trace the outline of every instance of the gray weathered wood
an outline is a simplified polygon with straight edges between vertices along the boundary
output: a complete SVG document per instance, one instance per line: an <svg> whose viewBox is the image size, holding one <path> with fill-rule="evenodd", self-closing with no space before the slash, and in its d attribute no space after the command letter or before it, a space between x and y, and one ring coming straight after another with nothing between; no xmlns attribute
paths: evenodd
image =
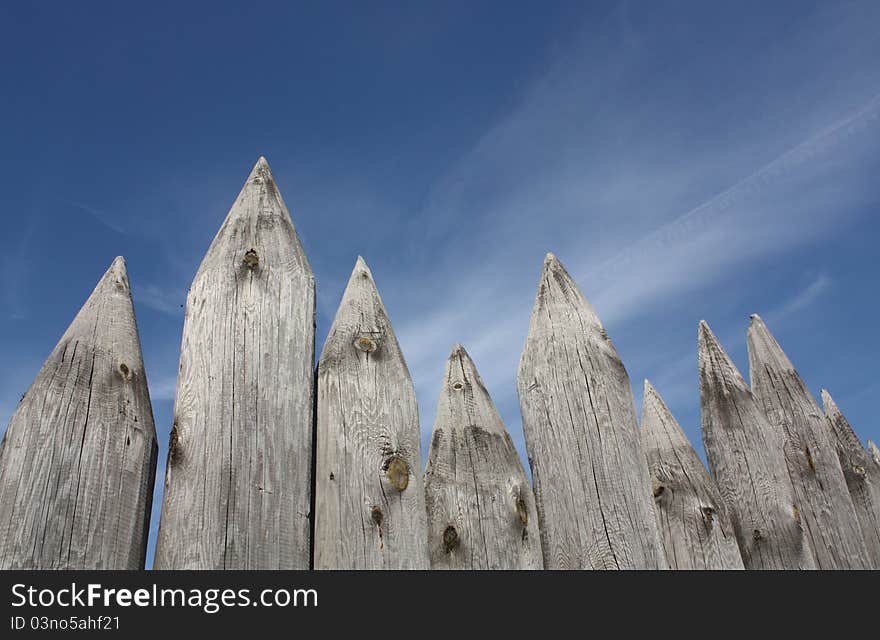
<svg viewBox="0 0 880 640"><path fill-rule="evenodd" d="M699 376L700 380L703 438L710 469L727 506L746 569L815 569L816 565L803 525L791 482L786 471L781 437L769 422L745 381L705 321L701 321L699 331Z"/></svg>
<svg viewBox="0 0 880 640"><path fill-rule="evenodd" d="M867 443L867 448L871 458L875 464L880 465L880 450L874 442L869 439Z"/></svg>
<svg viewBox="0 0 880 640"><path fill-rule="evenodd" d="M469 355L461 345L455 345L447 362L446 374L440 390L437 413L426 467L425 482L429 549L432 569L541 569L543 565L537 515L532 488L509 434Z"/></svg>
<svg viewBox="0 0 880 640"><path fill-rule="evenodd" d="M188 294L173 424L170 439L164 500L154 567L164 569L308 569L313 421L315 292L313 275L287 210L266 161L260 157L203 260Z"/></svg>
<svg viewBox="0 0 880 640"><path fill-rule="evenodd" d="M641 442L628 375L599 318L555 256L549 253L545 260L518 374L518 388L526 444L533 476L545 567L549 569L646 569L667 568L653 510L650 481Z"/></svg>
<svg viewBox="0 0 880 640"><path fill-rule="evenodd" d="M748 332L748 345L752 391L775 429L782 436L786 465L817 566L821 569L869 569L872 564L859 523L824 415L794 367L759 316L753 314Z"/></svg>
<svg viewBox="0 0 880 640"><path fill-rule="evenodd" d="M111 265L52 352L13 415L0 448L0 569L140 569L144 567L157 454L156 434L125 262L120 256Z"/></svg>
<svg viewBox="0 0 880 640"><path fill-rule="evenodd" d="M735 534L727 513L727 508L716 486L687 437L660 396L649 381L645 379L642 415L642 440L651 476L658 523L670 568L681 570L723 570L744 568Z"/></svg>
<svg viewBox="0 0 880 640"><path fill-rule="evenodd" d="M418 408L412 381L390 322L368 266L358 257L319 359L317 382L317 434L315 550L315 569L429 569L425 503L420 447Z"/></svg>
<svg viewBox="0 0 880 640"><path fill-rule="evenodd" d="M874 464L868 452L862 445L855 432L827 390L821 390L824 411L836 445L838 457L855 510L874 568L880 568L880 466Z"/></svg>

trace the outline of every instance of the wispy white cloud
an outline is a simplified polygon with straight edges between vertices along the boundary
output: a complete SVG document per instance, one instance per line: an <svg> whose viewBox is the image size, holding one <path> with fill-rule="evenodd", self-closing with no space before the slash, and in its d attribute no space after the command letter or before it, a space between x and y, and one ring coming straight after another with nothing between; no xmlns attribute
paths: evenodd
<svg viewBox="0 0 880 640"><path fill-rule="evenodd" d="M625 101L628 111L606 110L644 51L622 49L603 59L604 66L591 65L590 46L579 43L561 55L557 64L524 95L520 106L496 123L437 184L416 219L429 222L416 229L445 250L429 255L421 269L377 278L394 317L398 303L408 314L395 325L418 390L423 416L423 433L429 431L443 364L453 343L459 340L469 349L516 438L519 419L514 380L544 251L556 251L597 309L612 334L640 321L649 307L671 303L751 272L829 234L862 214L860 207L877 194L862 162L880 149L880 83L868 88L860 71L832 58L801 60L810 37L822 37L817 21L787 53L775 53L774 64L813 64L822 71L807 92L816 100L767 112L758 130L715 113L699 125L718 134L714 139L698 140L686 129L670 132L641 126L652 115ZM822 276L768 316L777 322L806 307L830 287L830 277ZM680 387L669 394L695 393L694 350L668 371ZM835 14L834 34L854 30L854 16ZM821 91L821 77L851 78L832 93ZM674 154L661 154L659 146L670 140L679 143ZM645 135L640 140L631 136L634 129Z"/></svg>
<svg viewBox="0 0 880 640"><path fill-rule="evenodd" d="M149 385L151 398L154 401L161 401L174 400L176 392L176 387L177 379L176 375L164 375L151 380Z"/></svg>
<svg viewBox="0 0 880 640"><path fill-rule="evenodd" d="M139 285L133 283L132 296L136 306L142 304L162 313L174 316L183 316L186 297L186 292L180 289L163 287L153 284Z"/></svg>

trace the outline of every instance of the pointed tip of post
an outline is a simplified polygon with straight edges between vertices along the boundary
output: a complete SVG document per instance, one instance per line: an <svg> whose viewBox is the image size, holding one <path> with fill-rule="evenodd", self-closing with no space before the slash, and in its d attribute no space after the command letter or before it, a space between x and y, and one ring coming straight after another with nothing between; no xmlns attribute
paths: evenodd
<svg viewBox="0 0 880 640"><path fill-rule="evenodd" d="M644 385L644 392L641 425L643 436L650 436L645 441L647 446L664 448L668 446L677 447L685 443L689 445L689 441L662 397L646 378ZM660 436L665 433L665 437Z"/></svg>
<svg viewBox="0 0 880 640"><path fill-rule="evenodd" d="M698 332L700 345L708 345L713 342L717 342L717 338L706 320L702 319L699 322L699 327Z"/></svg>
<svg viewBox="0 0 880 640"><path fill-rule="evenodd" d="M265 156L260 155L252 170L251 174L252 176L263 172L269 172L271 177L271 170L268 162Z"/></svg>
<svg viewBox="0 0 880 640"><path fill-rule="evenodd" d="M568 274L564 267L556 255L549 251L545 256L543 264L543 270L544 274L551 272L561 272L568 276Z"/></svg>
<svg viewBox="0 0 880 640"><path fill-rule="evenodd" d="M668 412L668 410L660 394L648 379L644 379L643 404L643 413L646 406L654 404L658 405L663 409Z"/></svg>
<svg viewBox="0 0 880 640"><path fill-rule="evenodd" d="M698 356L699 368L701 379L709 371L714 369L726 381L724 385L730 385L744 389L749 389L749 386L713 331L705 320L701 320L699 324Z"/></svg>
<svg viewBox="0 0 880 640"><path fill-rule="evenodd" d="M467 352L464 347L460 342L456 342L453 346L449 357L456 357L464 355L466 356Z"/></svg>
<svg viewBox="0 0 880 640"><path fill-rule="evenodd" d="M753 372L758 369L760 365L769 365L775 369L795 371L795 367L769 328L757 314L753 314L747 334L747 338L750 366Z"/></svg>
<svg viewBox="0 0 880 640"><path fill-rule="evenodd" d="M649 379L645 378L643 385L643 395L645 399L649 396L658 396L657 392L655 388L652 384Z"/></svg>
<svg viewBox="0 0 880 640"><path fill-rule="evenodd" d="M371 270L362 256L358 255L349 280L354 281L359 278L370 282L374 282Z"/></svg>
<svg viewBox="0 0 880 640"><path fill-rule="evenodd" d="M122 256L117 256L114 259L106 270L99 282L99 289L101 283L112 280L116 283L123 285L123 287L127 286L128 276L126 259Z"/></svg>
<svg viewBox="0 0 880 640"><path fill-rule="evenodd" d="M823 404L823 409L826 414L828 414L836 408L836 404L828 390L823 388L820 392L820 396Z"/></svg>

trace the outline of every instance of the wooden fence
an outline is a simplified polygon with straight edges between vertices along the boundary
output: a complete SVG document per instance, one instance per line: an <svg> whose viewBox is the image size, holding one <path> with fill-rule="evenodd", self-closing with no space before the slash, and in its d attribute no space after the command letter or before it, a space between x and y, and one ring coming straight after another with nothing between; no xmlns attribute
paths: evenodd
<svg viewBox="0 0 880 640"><path fill-rule="evenodd" d="M179 372L154 567L160 569L880 569L880 459L872 442L866 450L827 391L821 409L762 320L755 315L748 331L751 384L746 383L705 321L699 327L698 358L706 468L657 391L646 381L641 428L638 423L628 374L598 316L558 260L547 254L517 376L532 483L466 349L456 344L448 361L423 475L416 393L370 268L358 258L315 370L315 281L307 259L267 162L259 159L200 265L187 299ZM158 447L125 263L117 257L56 346L13 415L0 446L0 569L138 569L144 566Z"/></svg>

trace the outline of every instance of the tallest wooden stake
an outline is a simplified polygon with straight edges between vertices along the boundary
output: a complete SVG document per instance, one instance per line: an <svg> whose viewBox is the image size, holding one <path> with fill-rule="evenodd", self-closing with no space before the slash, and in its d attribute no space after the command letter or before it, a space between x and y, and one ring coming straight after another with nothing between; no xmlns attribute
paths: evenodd
<svg viewBox="0 0 880 640"><path fill-rule="evenodd" d="M154 567L170 569L303 569L309 567L309 547L314 379L315 288L313 274L266 160L260 157L203 260L188 295L173 427L170 437L164 501Z"/></svg>

